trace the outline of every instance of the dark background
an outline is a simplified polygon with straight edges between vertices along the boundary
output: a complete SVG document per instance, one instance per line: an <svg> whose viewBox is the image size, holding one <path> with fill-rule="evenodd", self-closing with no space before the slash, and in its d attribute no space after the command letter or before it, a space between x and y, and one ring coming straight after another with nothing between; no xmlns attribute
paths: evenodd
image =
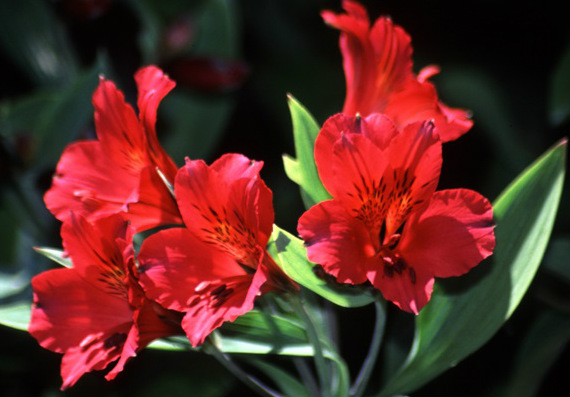
<svg viewBox="0 0 570 397"><path fill-rule="evenodd" d="M1 0L0 11L0 135L1 219L3 225L0 268L5 274L25 273L29 277L51 266L34 255L21 253L33 245L60 246L57 222L41 206L41 196L48 187L60 150L73 139L93 137L90 98L100 72L113 79L134 104L136 89L132 77L138 67L153 62L164 68L179 84L159 108L158 136L179 165L185 156L212 161L225 152L238 152L266 163L261 175L273 191L277 225L295 234L297 219L304 210L296 185L288 180L282 168L281 154L294 152L286 94L291 93L312 112L319 123L343 108L344 80L337 31L324 25L318 13L324 9L341 10L340 1L265 0L219 1L146 1L92 0L28 1ZM415 72L429 64L439 64L443 72L433 79L445 104L473 110L474 128L466 135L444 146L444 160L440 188L463 187L477 190L492 200L531 162L569 132L570 23L561 1L471 1L363 1L373 18L386 13L412 36ZM29 396L81 395L200 396L246 395L249 391L205 354L143 351L113 383L106 382L101 374L87 374L70 391L59 393L59 355L41 349L27 333L0 326L0 395ZM516 313L486 346L412 395L502 395L515 380L515 369L528 329L544 310L557 311L566 321L570 315L570 280L552 276L545 262ZM338 309L341 348L354 374L364 356L372 330L373 308ZM546 373L536 392L528 389L529 395L566 395L570 393L568 335L554 352L534 364ZM410 342L413 318L390 307L388 333L396 345ZM566 245L569 238L568 195L566 187L552 239ZM209 3L226 4L214 12L203 14ZM45 49L43 69L31 66ZM31 204L21 209L18 195L23 193ZM371 380L371 391L381 383L380 374ZM376 373L383 372L381 360ZM31 292L24 287L20 296ZM287 359L275 359L286 365Z"/></svg>

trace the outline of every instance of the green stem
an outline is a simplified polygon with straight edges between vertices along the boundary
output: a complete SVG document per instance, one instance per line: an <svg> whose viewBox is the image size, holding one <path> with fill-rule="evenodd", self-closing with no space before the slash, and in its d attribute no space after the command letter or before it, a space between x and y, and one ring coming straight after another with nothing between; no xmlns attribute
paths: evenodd
<svg viewBox="0 0 570 397"><path fill-rule="evenodd" d="M297 314L303 322L306 327L307 336L314 350L314 360L318 375L321 394L326 397L330 396L329 389L331 381L326 360L324 356L321 341L315 326L305 308L300 297L291 299L291 300Z"/></svg>
<svg viewBox="0 0 570 397"><path fill-rule="evenodd" d="M309 392L311 396L316 396L320 394L316 381L311 370L308 366L304 359L300 357L293 358L293 362L296 368L302 379L303 383Z"/></svg>
<svg viewBox="0 0 570 397"><path fill-rule="evenodd" d="M214 342L207 340L204 344L205 352L215 357L225 368L249 387L260 395L266 397L284 397L284 396L266 386L258 380L247 373L232 360L229 356L218 349Z"/></svg>
<svg viewBox="0 0 570 397"><path fill-rule="evenodd" d="M352 397L361 397L365 390L376 362L384 333L385 321L385 308L383 302L376 300L375 303L376 314L375 325L369 350L359 373L349 394Z"/></svg>

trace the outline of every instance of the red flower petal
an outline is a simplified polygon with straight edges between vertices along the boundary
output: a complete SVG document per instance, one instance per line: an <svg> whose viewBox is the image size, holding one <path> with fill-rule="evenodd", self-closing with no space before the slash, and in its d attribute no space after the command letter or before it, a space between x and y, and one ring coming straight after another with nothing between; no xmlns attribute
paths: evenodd
<svg viewBox="0 0 570 397"><path fill-rule="evenodd" d="M203 343L206 336L225 321L231 321L253 308L253 301L260 291L267 278L265 268L258 265L254 275L248 274L230 253L218 250L199 240L188 230L181 228L175 228L162 231L149 237L143 244L139 257L141 273L140 282L148 296L168 308L186 312L182 325L193 345L197 346Z"/></svg>
<svg viewBox="0 0 570 397"><path fill-rule="evenodd" d="M407 126L400 134L392 140L385 153L388 158L389 168L383 179L391 198L386 216L386 236L391 236L407 218L409 214L426 205L437 186L439 179L442 163L442 152L441 143L433 130L433 123L416 123Z"/></svg>
<svg viewBox="0 0 570 397"><path fill-rule="evenodd" d="M138 171L151 162L145 149L148 145L148 141L144 131L132 107L126 103L124 96L111 81L101 78L98 87L93 95L93 104L95 108L95 125L98 138L105 154L119 167L134 172Z"/></svg>
<svg viewBox="0 0 570 397"><path fill-rule="evenodd" d="M253 309L255 298L261 294L261 288L267 280L267 274L260 265L252 278L251 275L222 279L212 285L215 289L203 293L207 296L197 294L189 303L190 307L182 321L182 326L194 347L201 345L210 333L227 321L233 321L239 316ZM218 295L214 292L222 290Z"/></svg>
<svg viewBox="0 0 570 397"><path fill-rule="evenodd" d="M334 200L327 200L312 207L300 217L297 229L305 243L309 260L314 263L322 265L325 270L336 277L340 283L362 284L367 280L367 273L370 261L374 261L375 248L368 232L363 223L351 216L345 209Z"/></svg>
<svg viewBox="0 0 570 397"><path fill-rule="evenodd" d="M45 193L44 200L47 207L59 220L64 221L68 219L71 212L93 219L106 216L126 210L126 206L138 181L130 171L117 167L104 153L101 146L98 142L80 142L69 145L65 150L58 164L51 188Z"/></svg>
<svg viewBox="0 0 570 397"><path fill-rule="evenodd" d="M100 83L93 96L93 104L95 108L95 122L98 141L77 143L69 146L64 153L57 167L57 172L51 188L45 196L46 205L59 220L67 220L70 209L86 217L91 221L121 211L126 211L128 205L141 200L140 208L136 209L133 219L138 231L142 231L163 223L178 223L180 219L173 200L162 200L169 195L168 190L160 179L148 173L141 175L147 167L159 169L172 183L178 169L175 164L159 145L155 131L156 113L159 102L174 87L174 83L157 68L151 66L140 70L135 76L139 87L139 97L138 104L141 110L140 121L131 106L125 102L124 95L118 90L113 82L101 78ZM140 212L148 209L146 220L140 217Z"/></svg>
<svg viewBox="0 0 570 397"><path fill-rule="evenodd" d="M378 19L369 31L370 23L365 9L356 2L344 0L343 7L349 14L336 14L326 11L321 14L327 23L341 30L340 44L346 78L347 92L343 113L354 114L359 113L363 115L382 112L387 103L388 95L399 87L412 73L412 63L411 58L412 52L411 41L407 33L388 18L383 17Z"/></svg>
<svg viewBox="0 0 570 397"><path fill-rule="evenodd" d="M340 42L347 90L343 113L366 116L373 113L387 113L400 129L415 121L433 120L442 141L454 140L469 130L472 125L468 112L460 109L450 109L439 101L435 88L427 79L439 72L439 67L431 65L423 69L416 78L412 69L412 49L410 36L400 27L392 23L391 19L384 17L377 18L371 29L366 9L354 1L345 0L342 5L347 14L336 14L329 11L322 12L322 16L326 22L341 31Z"/></svg>
<svg viewBox="0 0 570 397"><path fill-rule="evenodd" d="M249 166L244 165L244 156L233 155L209 167L202 161L187 161L186 165L179 170L175 182L175 189L177 201L184 220L188 229L201 239L215 245L220 249L231 252L237 260L250 266L256 266L258 256L257 247L265 247L272 230L274 215L272 205L272 193L257 176L258 165L248 160ZM229 167L232 164L237 164L236 168Z"/></svg>
<svg viewBox="0 0 570 397"><path fill-rule="evenodd" d="M402 239L397 249L409 264L424 268L431 274L437 277L448 277L462 275L478 264L492 253L495 246L494 228L492 208L488 200L476 192L465 189L455 189L436 192L425 210L414 214L408 221L402 234Z"/></svg>
<svg viewBox="0 0 570 397"><path fill-rule="evenodd" d="M57 269L40 274L32 279L34 298L29 331L43 347L64 354L61 370L64 382L62 388L70 387L86 372L103 369L116 359L120 360L106 378L111 379L122 370L126 361L155 338L180 333L180 328L165 322L151 310L155 303L148 301L133 276L133 251L132 240L134 231L119 214L97 220L92 224L82 217L72 215L62 226L62 240L74 266L70 269Z"/></svg>
<svg viewBox="0 0 570 397"><path fill-rule="evenodd" d="M403 310L417 315L422 308L426 305L430 298L433 290L434 278L425 269L406 266L401 272L391 271L388 276L380 263L378 264L376 273L369 272L369 278L373 285L382 292L385 299L391 301Z"/></svg>
<svg viewBox="0 0 570 397"><path fill-rule="evenodd" d="M226 253L212 247L198 239L185 228L173 228L164 230L152 235L143 242L138 258L140 265L140 282L148 297L157 301L167 308L179 311L185 311L189 300L194 294L195 289L201 282L213 282L225 278L247 275L246 273L232 257Z"/></svg>
<svg viewBox="0 0 570 397"><path fill-rule="evenodd" d="M122 353L122 347L129 331L129 327L125 326L104 332L94 334L87 338L79 345L69 348L62 357L61 372L63 383L61 389L64 390L74 385L83 374L96 370L103 370L111 363L121 357ZM122 365L119 370L122 370Z"/></svg>
<svg viewBox="0 0 570 397"><path fill-rule="evenodd" d="M343 189L344 182L339 183L340 181L332 162L331 156L335 154L335 144L344 136L360 135L369 139L370 143L364 143L363 150L375 152L371 156L383 157L379 152L380 149L385 149L388 144L398 132L391 120L384 115L376 114L371 115L365 118L361 118L340 113L330 117L324 124L315 141L315 161L320 178L323 184L332 195L335 195L335 185L339 184L342 191L345 187ZM336 164L340 164L338 168L344 168L344 159L340 159Z"/></svg>
<svg viewBox="0 0 570 397"><path fill-rule="evenodd" d="M155 167L149 166L141 171L137 198L129 200L128 210L125 216L131 223L136 230L140 231L149 229L163 225L173 225L182 224L183 222L175 200L170 191L166 188L165 183L160 177Z"/></svg>
<svg viewBox="0 0 570 397"><path fill-rule="evenodd" d="M469 114L466 110L449 108L439 101L436 90L432 83L427 81L423 82L416 80L409 80L399 91L393 93L384 111L387 115L391 117L397 125L404 126L415 122L427 120L432 120L436 127L437 132L443 142L451 141L456 139L465 133L472 127L473 123L469 118Z"/></svg>
<svg viewBox="0 0 570 397"><path fill-rule="evenodd" d="M69 221L62 225L61 233L65 248L72 260L76 272L88 282L95 283L113 295L122 289L126 295L126 287L129 265L133 260L132 239L134 232L120 215L98 219L94 225L90 224L83 218L72 215ZM102 283L98 282L103 277L106 281Z"/></svg>
<svg viewBox="0 0 570 397"><path fill-rule="evenodd" d="M149 147L144 147L152 159L152 163L159 168L164 175L173 180L178 168L161 146L158 141L155 128L158 107L163 98L174 88L176 83L155 66L147 66L139 70L135 75L135 79L138 89L138 99L139 119L143 126Z"/></svg>
<svg viewBox="0 0 570 397"><path fill-rule="evenodd" d="M44 348L61 353L74 346L78 346L85 338L109 330L124 327L128 330L132 321L133 310L123 295L107 293L104 287L105 283L95 280L85 281L75 269L54 269L35 276L32 280L32 285L34 292L34 304L29 329L30 334L39 341ZM97 275L104 279L104 274Z"/></svg>
<svg viewBox="0 0 570 397"><path fill-rule="evenodd" d="M342 202L345 207L353 212L353 216L357 217L362 206L368 202L372 203L375 189L380 189L387 166L386 157L382 151L369 139L361 135L353 134L346 134L336 143L330 165L335 179L328 182L327 188L335 198ZM376 203L389 203L386 199L377 196Z"/></svg>
<svg viewBox="0 0 570 397"><path fill-rule="evenodd" d="M134 325L130 330L123 345L119 359L113 368L108 373L105 377L108 381L114 379L123 369L128 359L137 355L137 352L144 348L151 342L157 339L182 333L178 317L176 322L170 322L166 321L167 317L172 317L172 312L168 313L155 302L149 300L141 296L142 300L134 314ZM140 288L137 284L136 289Z"/></svg>
<svg viewBox="0 0 570 397"><path fill-rule="evenodd" d="M240 178L247 178L249 179L258 177L263 166L263 162L250 160L250 159L243 155L230 153L222 156L211 164L211 169L217 173L219 178L221 178L224 182L228 184Z"/></svg>

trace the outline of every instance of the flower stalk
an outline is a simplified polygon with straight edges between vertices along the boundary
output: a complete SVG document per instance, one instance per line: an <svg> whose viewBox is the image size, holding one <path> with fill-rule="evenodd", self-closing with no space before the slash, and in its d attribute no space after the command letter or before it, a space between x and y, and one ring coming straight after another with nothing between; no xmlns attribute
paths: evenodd
<svg viewBox="0 0 570 397"><path fill-rule="evenodd" d="M385 302L378 299L374 302L375 308L375 325L369 350L358 375L350 391L350 397L361 397L365 391L376 362L381 344L383 339L385 326Z"/></svg>

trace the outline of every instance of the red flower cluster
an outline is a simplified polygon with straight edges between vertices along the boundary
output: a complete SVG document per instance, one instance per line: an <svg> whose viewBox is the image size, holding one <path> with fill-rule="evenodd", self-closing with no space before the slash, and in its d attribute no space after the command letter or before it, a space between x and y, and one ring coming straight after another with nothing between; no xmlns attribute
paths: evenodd
<svg viewBox="0 0 570 397"><path fill-rule="evenodd" d="M223 156L209 167L201 161L189 161L179 171L158 142L155 129L157 106L175 84L158 68L151 66L139 70L135 76L138 87L138 117L112 82L102 79L93 97L98 141L75 142L65 150L58 165L51 189L45 195L46 206L62 222L62 240L74 268L48 271L33 278L34 303L29 331L44 347L64 355L61 369L63 389L72 386L85 372L104 369L112 362L119 360L106 377L112 380L123 368L126 361L154 339L185 332L194 346L201 344L208 335L225 321L230 321L252 309L255 298L265 292L289 288L292 284L267 253L266 247L273 225L272 193L258 175L263 164L236 154ZM134 264L133 234L155 226L180 226L156 233L143 242L138 259L140 266ZM168 187L174 182L175 198Z"/></svg>
<svg viewBox="0 0 570 397"><path fill-rule="evenodd" d="M64 151L45 201L49 210L63 222L61 236L74 267L48 271L33 278L34 303L29 331L43 347L63 354L61 371L64 389L74 384L86 372L104 369L117 360L106 379L113 379L123 368L126 361L155 339L183 332L196 347L215 329L252 309L257 296L270 291L285 291L297 288L266 252L274 221L272 193L260 177L262 165L239 154L226 154L209 165L200 160L188 160L179 170L158 142L155 128L158 104L176 84L159 69L149 65L134 75L138 86L138 116L113 83L102 78L93 98L97 140L74 143ZM464 189L436 191L442 164L441 143L457 138L472 126L465 111L443 106L428 78L438 70L430 66L415 76L412 72L410 37L387 18L380 18L371 26L365 9L353 0L342 2L347 14L322 13L325 20L342 31L340 41L347 83L347 95L343 112L326 120L315 142L315 162L322 182L333 198L311 207L299 220L298 230L307 245L308 259L321 265L341 283L361 284L369 282L402 309L417 314L429 300L435 278L462 275L492 253L495 245L491 204L478 193ZM133 235L160 226L170 226L145 238L135 261Z"/></svg>
<svg viewBox="0 0 570 397"><path fill-rule="evenodd" d="M412 71L410 36L387 17L380 17L371 27L367 11L355 1L343 0L346 14L322 13L324 21L341 30L340 46L344 61L347 91L343 112L328 119L317 136L314 153L317 169L321 180L333 199L318 204L308 210L299 220L298 231L305 242L310 260L321 265L341 283L361 284L368 282L381 291L384 297L402 309L417 314L430 298L435 277L449 277L463 274L492 254L495 244L492 208L488 200L476 192L464 189L436 191L442 164L441 145L464 134L472 125L465 110L449 108L440 102L434 86L426 80L440 70L435 66L426 67L416 77Z"/></svg>
<svg viewBox="0 0 570 397"><path fill-rule="evenodd" d="M63 354L61 373L63 380L62 389L72 386L84 373L105 368L114 361L119 361L105 377L112 380L123 368L126 361L154 339L179 333L179 327L176 323L177 315L169 312L147 298L137 282L137 272L134 265L134 253L132 241L134 229L125 222L121 214L112 215L90 223L80 215L71 214L63 224L61 234L64 246L73 263L73 267L47 271L33 278L34 299L29 331L45 348Z"/></svg>

